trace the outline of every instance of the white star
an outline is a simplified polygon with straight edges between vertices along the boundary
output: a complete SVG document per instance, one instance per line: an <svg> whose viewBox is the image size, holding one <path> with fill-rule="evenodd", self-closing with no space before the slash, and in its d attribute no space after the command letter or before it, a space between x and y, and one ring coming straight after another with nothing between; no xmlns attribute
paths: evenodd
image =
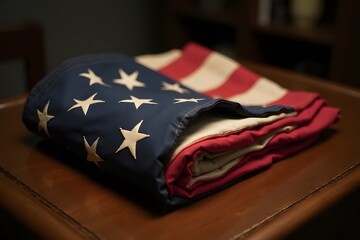
<svg viewBox="0 0 360 240"><path fill-rule="evenodd" d="M119 103L121 102L130 103L134 103L136 109L137 109L143 104L158 104L155 102L150 102L154 99L139 99L133 96L130 96L131 98L132 99L120 100Z"/></svg>
<svg viewBox="0 0 360 240"><path fill-rule="evenodd" d="M101 78L94 73L91 69L88 69L88 73L82 73L78 75L81 76L85 77L89 79L89 86L93 85L94 84L98 84L106 86L110 86L109 85L103 82L102 78Z"/></svg>
<svg viewBox="0 0 360 240"><path fill-rule="evenodd" d="M188 102L193 102L198 103L198 101L205 100L204 98L195 99L195 98L186 99L182 98L178 98L180 99L173 99L177 101L175 102L174 103L174 104Z"/></svg>
<svg viewBox="0 0 360 240"><path fill-rule="evenodd" d="M51 115L48 115L48 108L50 103L50 99L45 106L42 112L41 111L37 109L37 114L39 119L38 128L39 131L43 130L46 134L50 137L47 127L47 123L52 119L55 117Z"/></svg>
<svg viewBox="0 0 360 240"><path fill-rule="evenodd" d="M99 137L95 140L91 146L90 146L85 137L84 135L83 137L84 143L87 153L87 160L94 163L95 164L100 168L99 163L105 161L99 157L96 152L97 145L98 143Z"/></svg>
<svg viewBox="0 0 360 240"><path fill-rule="evenodd" d="M162 90L177 91L175 92L181 93L185 93L189 91L185 89L180 87L180 85L178 83L170 84L166 82L162 82L163 86Z"/></svg>
<svg viewBox="0 0 360 240"><path fill-rule="evenodd" d="M125 148L129 148L130 151L135 160L136 158L136 146L137 142L141 140L150 136L150 135L145 134L141 133L138 132L143 120L142 120L130 131L121 128L118 130L120 130L122 134L125 139L117 150L116 153L117 153L120 151Z"/></svg>
<svg viewBox="0 0 360 240"><path fill-rule="evenodd" d="M120 68L119 73L121 78L119 79L114 79L113 82L118 84L125 85L129 90L133 90L135 86L136 87L144 87L145 85L145 84L137 80L137 78L139 73L140 72L136 71L129 75L121 69Z"/></svg>
<svg viewBox="0 0 360 240"><path fill-rule="evenodd" d="M70 108L67 110L69 111L75 108L81 107L84 113L84 115L86 115L90 105L98 103L104 102L106 101L100 100L94 100L94 97L98 94L96 93L90 97L85 100L72 99L77 103Z"/></svg>

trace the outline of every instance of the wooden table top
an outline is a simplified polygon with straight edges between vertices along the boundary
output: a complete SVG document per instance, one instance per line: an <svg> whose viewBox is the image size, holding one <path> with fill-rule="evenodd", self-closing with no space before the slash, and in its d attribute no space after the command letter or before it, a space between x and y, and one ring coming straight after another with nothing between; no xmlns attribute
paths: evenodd
<svg viewBox="0 0 360 240"><path fill-rule="evenodd" d="M329 105L339 107L342 111L341 120L325 132L321 140L308 149L279 162L264 171L259 172L224 190L182 208L164 211L156 207L146 196L122 182L102 175L91 165L78 160L63 149L41 139L25 129L21 121L24 97L11 99L0 102L0 204L6 209L40 235L46 238L59 239L203 239L277 238L286 236L304 223L360 187L360 149L357 139L360 132L360 91L327 83L327 82L252 63L244 63L249 67L287 88L295 90L306 90L319 92Z"/></svg>

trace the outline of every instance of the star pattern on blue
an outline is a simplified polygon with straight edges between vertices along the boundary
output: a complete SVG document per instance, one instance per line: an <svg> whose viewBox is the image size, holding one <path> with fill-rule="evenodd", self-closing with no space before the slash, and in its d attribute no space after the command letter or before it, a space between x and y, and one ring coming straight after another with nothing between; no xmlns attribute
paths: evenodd
<svg viewBox="0 0 360 240"><path fill-rule="evenodd" d="M146 104L157 104L159 103L153 102L152 103L153 99L140 99L136 97L132 96L130 96L131 99L120 100L119 103L133 103L136 109L138 109L141 105Z"/></svg>
<svg viewBox="0 0 360 240"><path fill-rule="evenodd" d="M93 162L99 169L100 167L99 163L103 162L104 160L100 158L98 154L97 153L97 147L99 139L99 137L90 145L86 139L84 135L83 138L83 139L85 147L87 153L87 157L86 157L89 162Z"/></svg>
<svg viewBox="0 0 360 240"><path fill-rule="evenodd" d="M114 79L113 82L117 84L123 85L129 89L131 91L136 87L145 87L145 85L144 83L137 80L139 73L138 71L134 71L133 73L129 74L128 74L122 69L120 69L119 72L120 78L118 79Z"/></svg>
<svg viewBox="0 0 360 240"><path fill-rule="evenodd" d="M78 75L86 78L88 78L89 82L89 86L96 84L100 84L101 85L110 87L109 86L111 85L106 84L102 79L102 78L98 76L97 76L89 67L88 72L84 73L81 73Z"/></svg>
<svg viewBox="0 0 360 240"><path fill-rule="evenodd" d="M81 108L84 114L85 115L86 115L90 106L97 103L103 103L106 101L100 100L96 100L94 99L97 94L97 93L94 94L88 98L84 100L72 99L77 103L68 109L68 111L70 111L76 108Z"/></svg>
<svg viewBox="0 0 360 240"><path fill-rule="evenodd" d="M116 151L116 153L126 148L128 148L130 151L134 159L136 159L136 148L137 142L145 138L151 137L150 136L150 135L138 132L143 121L142 119L137 125L133 127L130 131L122 128L119 129L124 138L124 140L122 143Z"/></svg>
<svg viewBox="0 0 360 240"><path fill-rule="evenodd" d="M48 114L48 110L50 103L50 99L45 106L43 110L44 111L41 111L37 109L37 113L39 120L38 127L38 131L39 131L43 130L46 134L46 135L50 137L50 134L49 134L47 125L49 121L51 121L55 116Z"/></svg>
<svg viewBox="0 0 360 240"><path fill-rule="evenodd" d="M114 153L118 154L128 149L130 155L135 161L137 158L137 146L139 142L151 137L150 135L141 131L141 127L145 120L140 120L131 129L120 127L116 130L120 132L123 139L116 149L114 149ZM138 70L132 72L128 74L122 69L117 70L121 78L113 79L113 84L122 85L130 92L138 88L145 88L146 84L138 80L140 73ZM94 104L104 104L105 107L107 101L98 96L98 91L86 98L79 99L75 97L73 98L74 104L67 109L67 112L74 111L79 107L86 118L89 115L90 109ZM86 160L94 164L100 169L101 165L107 162L99 156L98 147L102 138L98 137L92 142L87 141L89 140L86 135L81 135L84 148L86 151ZM44 131L43 132L50 137L48 129L48 123L56 116L49 114L50 99L46 104L42 110L37 109L38 123L38 132ZM146 105L158 106L162 104L155 99L149 98L142 98L129 94L129 98L124 98L116 101L122 104L133 104L136 110ZM86 72L82 72L78 74L78 77L87 79L89 88L98 85L109 87L113 87L106 83L102 77L98 75L89 67ZM161 82L162 86L158 89L162 91L170 91L175 96L181 94L189 93L189 90L183 87L178 83ZM169 98L169 101L174 101L173 104L188 103L186 102L197 103L203 100L203 98ZM103 91L107 91L105 87Z"/></svg>
<svg viewBox="0 0 360 240"><path fill-rule="evenodd" d="M195 103L199 103L198 102L206 99L202 98L191 98L185 99L187 98L175 98L177 99L173 99L175 100L174 104L183 103L191 102Z"/></svg>
<svg viewBox="0 0 360 240"><path fill-rule="evenodd" d="M179 83L175 83L171 84L166 82L162 82L163 86L161 89L167 91L174 91L182 94L184 93L188 93L188 90L184 88L181 87Z"/></svg>

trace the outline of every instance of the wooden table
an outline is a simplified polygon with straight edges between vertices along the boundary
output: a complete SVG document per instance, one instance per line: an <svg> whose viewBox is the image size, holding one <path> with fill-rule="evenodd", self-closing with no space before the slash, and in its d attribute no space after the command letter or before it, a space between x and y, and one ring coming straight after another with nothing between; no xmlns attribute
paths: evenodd
<svg viewBox="0 0 360 240"><path fill-rule="evenodd" d="M360 92L349 88L333 85L323 81L252 63L244 63L249 67L290 89L317 91L332 105L342 109L342 119L325 133L321 140L310 148L273 165L271 168L253 175L233 186L190 205L170 211L161 211L149 200L139 192L131 190L128 185L103 176L93 167L76 159L61 148L43 140L26 130L21 121L24 98L17 98L3 101L0 105L0 205L35 232L44 238L61 239L103 238L108 239L207 239L276 238L286 236L359 188L360 184L360 145L357 139L360 132Z"/></svg>

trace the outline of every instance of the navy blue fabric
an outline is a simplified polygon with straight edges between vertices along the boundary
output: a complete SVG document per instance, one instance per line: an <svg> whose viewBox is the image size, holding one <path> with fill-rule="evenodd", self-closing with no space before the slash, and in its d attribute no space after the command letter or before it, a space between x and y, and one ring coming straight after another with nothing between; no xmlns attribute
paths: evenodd
<svg viewBox="0 0 360 240"><path fill-rule="evenodd" d="M104 161L99 164L100 169L135 184L154 196L165 204L175 205L188 200L177 197L169 199L165 185L163 172L168 161L171 149L190 121L203 112L208 111L219 111L226 117L263 117L284 112L291 112L291 108L282 106L264 107L248 107L221 99L213 99L182 86L188 92L182 93L162 90L164 82L174 85L174 81L135 62L132 58L118 54L104 54L100 55L87 55L72 59L62 64L35 86L28 97L23 114L23 121L29 130L46 138L50 137L38 127L39 119L37 111L42 111L49 100L48 114L54 116L47 124L48 131L51 139L69 149L82 159L86 159L86 151L83 138L84 136L91 145L98 137L97 153ZM139 131L150 136L137 142L136 147L136 160L127 148L115 153L124 139L119 128L129 130L142 121ZM137 80L144 83L145 87L135 87L132 91L123 85L114 83L113 79L120 79L119 68L128 74L138 71ZM95 100L102 100L106 102L90 105L86 116L80 107L69 110L75 103L73 99L84 100L96 93ZM159 104L145 104L136 109L132 103L119 103L120 100L129 99L131 95L143 99L150 99ZM89 68L108 85L95 84L90 86L88 78L79 75L88 72ZM189 98L202 99L197 102L175 103L179 98Z"/></svg>

